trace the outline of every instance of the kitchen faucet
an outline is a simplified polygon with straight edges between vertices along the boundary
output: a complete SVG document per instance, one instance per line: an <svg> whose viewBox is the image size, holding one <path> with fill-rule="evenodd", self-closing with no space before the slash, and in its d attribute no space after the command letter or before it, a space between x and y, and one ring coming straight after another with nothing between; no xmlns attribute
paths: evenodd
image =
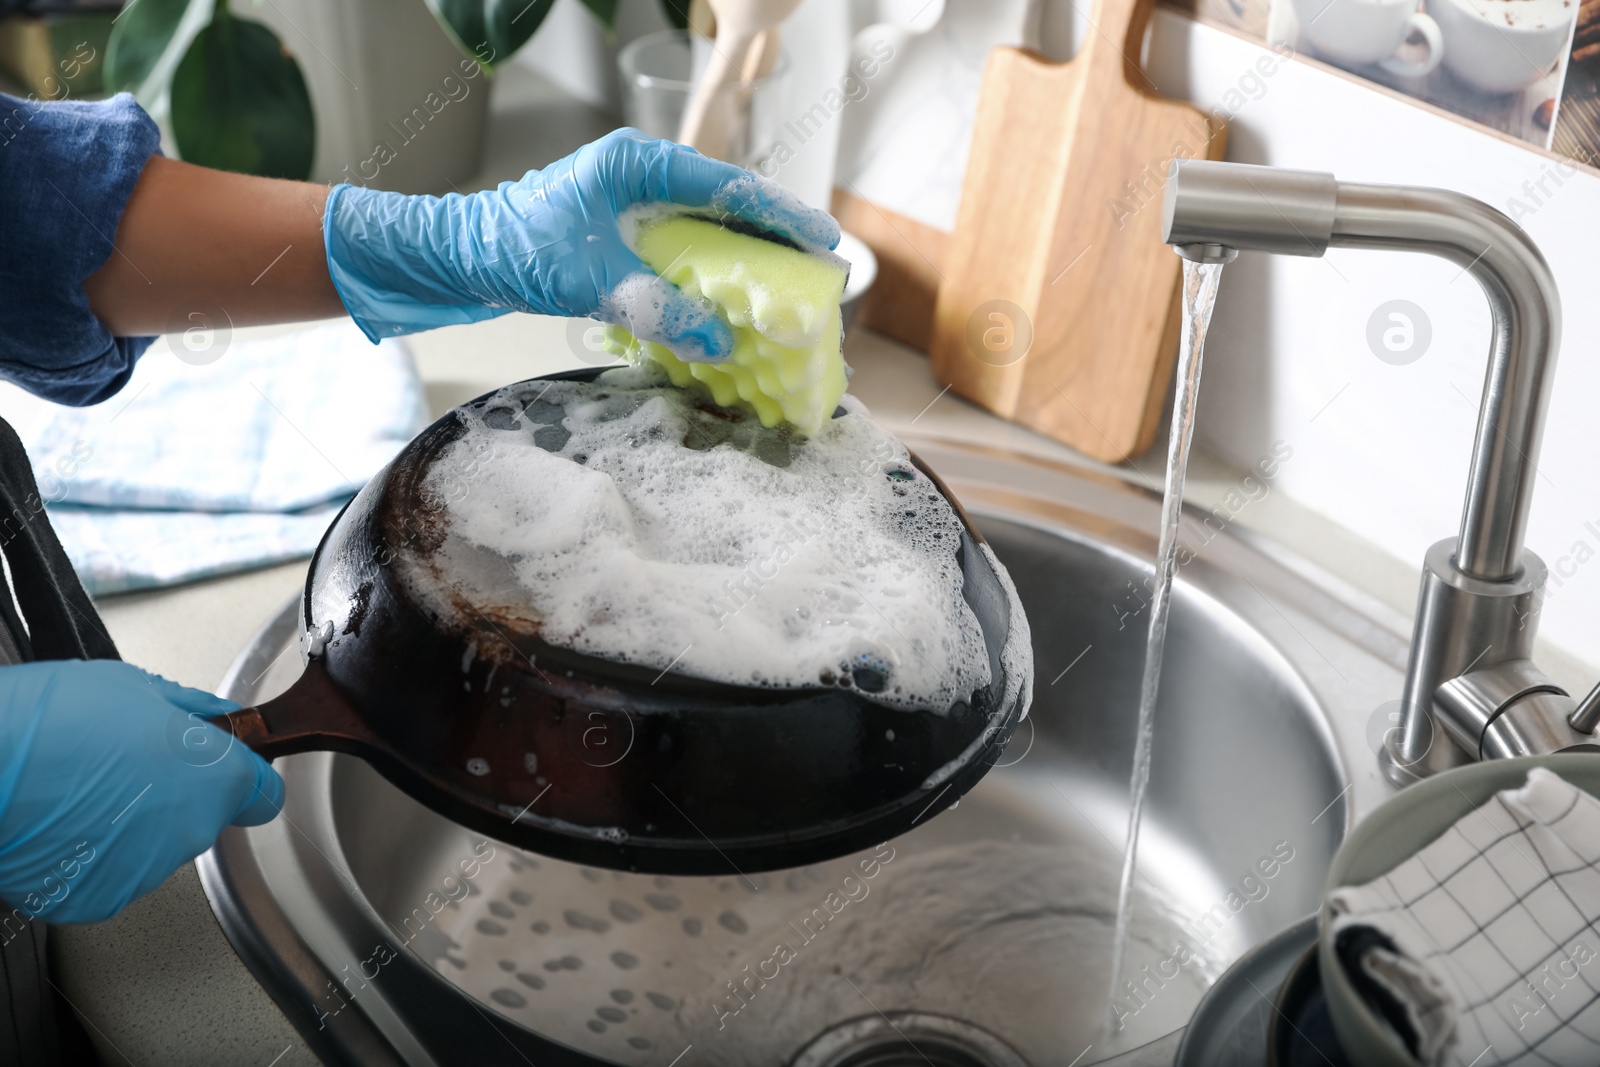
<svg viewBox="0 0 1600 1067"><path fill-rule="evenodd" d="M1338 182L1331 174L1197 160L1174 160L1165 189L1163 239L1188 260L1225 263L1242 250L1319 257L1331 246L1430 253L1456 263L1480 282L1492 311L1492 341L1459 535L1436 543L1426 552L1398 724L1387 736L1378 760L1387 778L1401 786L1469 760L1600 748L1593 731L1600 722L1600 686L1577 703L1531 660L1547 571L1545 563L1523 546L1544 416L1560 333L1560 296L1547 263L1528 235L1504 214L1475 199L1445 190Z"/></svg>

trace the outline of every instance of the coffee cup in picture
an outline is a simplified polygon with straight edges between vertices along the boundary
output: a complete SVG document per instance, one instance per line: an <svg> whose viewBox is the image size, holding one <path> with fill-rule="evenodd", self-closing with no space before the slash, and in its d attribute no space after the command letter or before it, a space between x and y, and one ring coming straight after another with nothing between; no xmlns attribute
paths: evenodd
<svg viewBox="0 0 1600 1067"><path fill-rule="evenodd" d="M1435 17L1445 41L1444 65L1458 80L1484 94L1514 93L1534 83L1552 69L1566 47L1579 0L1428 0L1429 12Z"/></svg>
<svg viewBox="0 0 1600 1067"><path fill-rule="evenodd" d="M1303 42L1308 42L1317 54L1342 66L1376 65L1398 76L1423 76L1438 66L1446 51L1446 44L1434 19L1418 10L1418 0L1291 0ZM1398 55L1402 46L1413 33L1420 33L1427 52L1421 60Z"/></svg>

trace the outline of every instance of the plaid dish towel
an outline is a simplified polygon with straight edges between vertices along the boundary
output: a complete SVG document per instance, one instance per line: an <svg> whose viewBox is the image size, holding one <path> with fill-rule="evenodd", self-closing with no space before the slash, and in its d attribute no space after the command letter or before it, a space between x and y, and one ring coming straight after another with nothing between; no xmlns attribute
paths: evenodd
<svg viewBox="0 0 1600 1067"><path fill-rule="evenodd" d="M300 558L311 554L339 506L385 465L428 421L423 389L408 348L394 340L373 346L352 323L343 320L280 336L237 343L207 365L188 364L166 348L153 349L140 361L129 384L114 398L88 409L56 408L22 434L53 523L88 591L96 595L162 586Z"/></svg>
<svg viewBox="0 0 1600 1067"><path fill-rule="evenodd" d="M1522 788L1502 791L1389 873L1365 885L1335 889L1330 895L1337 952L1350 978L1426 1066L1600 1065L1600 800L1542 768L1534 768Z"/></svg>

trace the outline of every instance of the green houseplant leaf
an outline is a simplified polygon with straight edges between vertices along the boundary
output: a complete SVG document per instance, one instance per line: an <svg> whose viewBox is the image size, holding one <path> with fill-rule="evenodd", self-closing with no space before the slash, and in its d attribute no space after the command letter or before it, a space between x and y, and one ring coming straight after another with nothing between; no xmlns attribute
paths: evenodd
<svg viewBox="0 0 1600 1067"><path fill-rule="evenodd" d="M689 25L689 10L690 0L660 0L661 7L670 25L678 30L687 30Z"/></svg>
<svg viewBox="0 0 1600 1067"><path fill-rule="evenodd" d="M542 23L554 4L554 0L427 0L431 10L460 47L488 70L508 59L529 40ZM581 0L610 35L614 31L619 0ZM673 2L681 2L686 14L688 0L662 0L668 5L669 17L676 17L671 10Z"/></svg>
<svg viewBox="0 0 1600 1067"><path fill-rule="evenodd" d="M620 0L584 0L584 5L595 18L600 19L600 26L604 26L607 38L616 31L616 6Z"/></svg>
<svg viewBox="0 0 1600 1067"><path fill-rule="evenodd" d="M232 16L224 2L187 50L174 75L171 90L171 122L182 159L214 168L274 177L302 179L309 177L315 144L315 123L309 94L299 66L276 35L264 25Z"/></svg>
<svg viewBox="0 0 1600 1067"><path fill-rule="evenodd" d="M588 8L609 34L614 31L619 0L583 0L584 5Z"/></svg>
<svg viewBox="0 0 1600 1067"><path fill-rule="evenodd" d="M509 58L537 31L555 0L427 0L431 10L464 51L488 70Z"/></svg>
<svg viewBox="0 0 1600 1067"><path fill-rule="evenodd" d="M175 35L192 0L136 0L116 18L107 44L104 71L105 87L112 92L137 90L150 75Z"/></svg>

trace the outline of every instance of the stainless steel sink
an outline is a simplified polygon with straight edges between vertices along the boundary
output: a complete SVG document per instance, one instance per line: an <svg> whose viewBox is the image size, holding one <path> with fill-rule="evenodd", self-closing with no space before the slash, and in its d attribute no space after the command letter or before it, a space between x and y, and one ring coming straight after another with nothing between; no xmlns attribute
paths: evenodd
<svg viewBox="0 0 1600 1067"><path fill-rule="evenodd" d="M1171 1063L1183 1028L1206 986L1248 947L1315 909L1328 862L1349 823L1387 796L1364 735L1376 709L1399 696L1407 645L1279 551L1194 516L1169 637L1136 902L1135 939L1117 1025L1106 1008L1111 936L1158 500L1140 488L1057 464L949 442L912 439L909 443L952 485L1015 578L1033 626L1037 666L1034 710L994 769L957 807L874 851L806 869L702 879L623 875L535 857L473 835L410 801L358 760L318 753L279 761L290 790L284 818L261 828L230 830L199 866L207 893L233 944L318 1053L330 1062L860 1066ZM299 671L293 605L264 629L231 672L226 695L245 702L281 692Z"/></svg>

